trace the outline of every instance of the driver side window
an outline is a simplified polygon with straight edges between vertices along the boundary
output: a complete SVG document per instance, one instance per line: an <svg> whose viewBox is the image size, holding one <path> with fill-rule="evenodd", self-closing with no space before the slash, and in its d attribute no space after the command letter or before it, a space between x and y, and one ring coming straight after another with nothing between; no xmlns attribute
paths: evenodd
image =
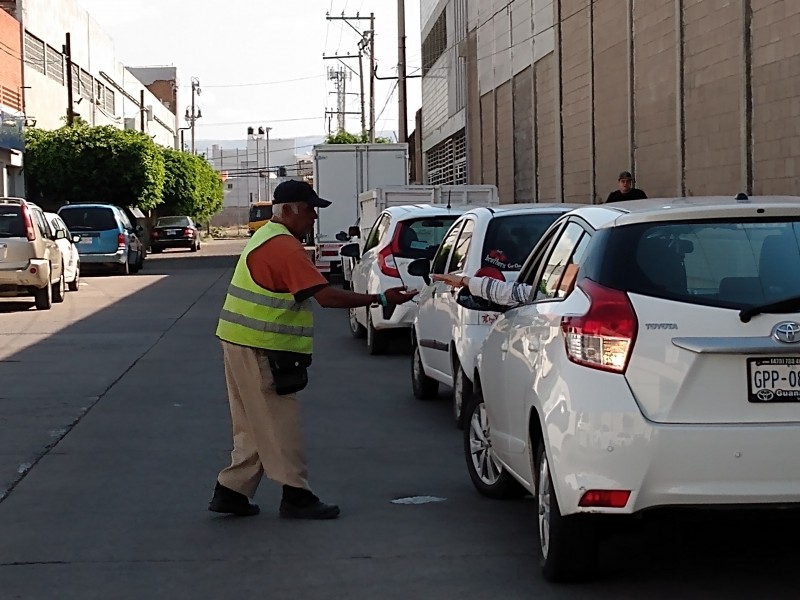
<svg viewBox="0 0 800 600"><path fill-rule="evenodd" d="M473 235L474 227L474 221L470 220L466 220L465 224L454 247L447 272L450 273L462 272L466 262Z"/></svg>
<svg viewBox="0 0 800 600"><path fill-rule="evenodd" d="M567 225L554 245L551 253L544 263L540 276L534 290L534 301L564 298L577 276L577 270L589 241L590 237L581 226L574 222Z"/></svg>
<svg viewBox="0 0 800 600"><path fill-rule="evenodd" d="M387 214L383 214L376 222L368 236L364 248L364 253L365 253L375 247L379 242L388 228L390 222L390 218Z"/></svg>
<svg viewBox="0 0 800 600"><path fill-rule="evenodd" d="M451 228L442 241L438 250L432 262L431 271L432 274L444 274L452 250L456 239L462 228L463 222L457 222Z"/></svg>

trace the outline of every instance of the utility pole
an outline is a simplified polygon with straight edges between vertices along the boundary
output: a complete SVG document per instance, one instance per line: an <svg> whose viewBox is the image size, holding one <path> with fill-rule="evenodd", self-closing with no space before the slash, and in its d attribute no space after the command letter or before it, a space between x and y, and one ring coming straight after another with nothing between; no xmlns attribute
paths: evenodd
<svg viewBox="0 0 800 600"><path fill-rule="evenodd" d="M67 79L67 90L68 104L66 117L68 126L72 126L74 123L74 118L75 114L73 108L74 104L73 89L73 76L71 46L71 34L68 32L66 36L65 44L63 50L66 59Z"/></svg>
<svg viewBox="0 0 800 600"><path fill-rule="evenodd" d="M328 79L334 82L337 98L337 109L336 113L338 117L337 119L338 131L343 133L346 129L346 121L345 117L346 111L346 86L347 74L342 66L337 69L330 67L328 71Z"/></svg>
<svg viewBox="0 0 800 600"><path fill-rule="evenodd" d="M196 141L195 128L196 120L202 117L202 114L200 108L196 106L196 96L201 94L200 83L198 78L192 76L191 81L191 106L186 109L185 119L190 126L191 132L191 153L196 154L195 139Z"/></svg>
<svg viewBox="0 0 800 600"><path fill-rule="evenodd" d="M360 91L360 102L361 130L362 136L366 129L365 99L365 98L363 64L363 52L359 49L359 69Z"/></svg>
<svg viewBox="0 0 800 600"><path fill-rule="evenodd" d="M272 192L270 168L270 160L269 137L271 127L265 127L266 141L266 165L267 177L266 181L267 185L267 196L266 200L271 202L272 198Z"/></svg>
<svg viewBox="0 0 800 600"><path fill-rule="evenodd" d="M406 43L405 20L405 4L404 0L398 0L398 86L399 108L398 136L401 143L407 142L408 135L407 128L407 98L406 75Z"/></svg>
<svg viewBox="0 0 800 600"><path fill-rule="evenodd" d="M140 92L140 126L141 132L145 132L145 116L146 112L145 103L145 92L143 88Z"/></svg>

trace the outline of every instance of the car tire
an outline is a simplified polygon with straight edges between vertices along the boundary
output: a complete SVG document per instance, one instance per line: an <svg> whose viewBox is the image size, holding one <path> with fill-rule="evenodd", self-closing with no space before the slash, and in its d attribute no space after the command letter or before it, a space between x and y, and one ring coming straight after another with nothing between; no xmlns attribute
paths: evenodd
<svg viewBox="0 0 800 600"><path fill-rule="evenodd" d="M151 252L154 254L159 254L162 252L162 248L156 247L151 247Z"/></svg>
<svg viewBox="0 0 800 600"><path fill-rule="evenodd" d="M372 319L370 309L367 307L367 330L366 335L369 354L374 356L377 355L386 354L388 347L388 337L387 333L375 329L372 323Z"/></svg>
<svg viewBox="0 0 800 600"><path fill-rule="evenodd" d="M61 274L57 284L51 284L52 288L52 303L60 303L64 302L66 294L66 284L63 265L62 266Z"/></svg>
<svg viewBox="0 0 800 600"><path fill-rule="evenodd" d="M129 275L131 272L130 257L129 254L125 262L117 265L117 272L122 275Z"/></svg>
<svg viewBox="0 0 800 600"><path fill-rule="evenodd" d="M34 291L35 306L37 310L50 310L52 306L52 285L49 284L44 287Z"/></svg>
<svg viewBox="0 0 800 600"><path fill-rule="evenodd" d="M536 453L535 482L539 540L538 556L543 575L550 582L572 582L585 581L594 577L597 569L599 536L595 521L596 516L583 514L562 516L553 486L547 455L541 440Z"/></svg>
<svg viewBox="0 0 800 600"><path fill-rule="evenodd" d="M356 308L350 308L348 312L349 316L349 321L350 331L352 336L357 339L364 339L366 336L366 329L357 321L356 316Z"/></svg>
<svg viewBox="0 0 800 600"><path fill-rule="evenodd" d="M439 382L427 376L424 371L419 346L415 343L413 346L413 351L411 367L412 388L414 397L420 400L428 400L437 398L439 387Z"/></svg>
<svg viewBox="0 0 800 600"><path fill-rule="evenodd" d="M453 384L453 414L456 426L459 430L464 428L464 418L463 420L464 407L472 395L472 383L464 371L459 361L456 358L456 366Z"/></svg>
<svg viewBox="0 0 800 600"><path fill-rule="evenodd" d="M494 460L491 444L490 431L483 398L479 389L469 399L464 415L463 443L468 472L474 486L478 492L487 497L497 499L508 499L522 497L525 493L524 488L500 465Z"/></svg>
<svg viewBox="0 0 800 600"><path fill-rule="evenodd" d="M80 263L78 263L76 267L75 277L72 281L68 282L68 288L70 292L75 292L79 291L80 281Z"/></svg>

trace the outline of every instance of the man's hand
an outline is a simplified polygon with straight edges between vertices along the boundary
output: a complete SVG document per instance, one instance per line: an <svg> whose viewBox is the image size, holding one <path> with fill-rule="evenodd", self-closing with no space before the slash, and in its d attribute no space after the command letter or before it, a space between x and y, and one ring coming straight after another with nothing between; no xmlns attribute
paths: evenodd
<svg viewBox="0 0 800 600"><path fill-rule="evenodd" d="M419 292L416 290L409 290L405 287L396 287L385 290L384 294L388 303L394 305L402 304L412 299Z"/></svg>
<svg viewBox="0 0 800 600"><path fill-rule="evenodd" d="M448 285L455 287L461 287L463 277L459 275L447 274L434 274L431 276L434 281L438 281L443 282Z"/></svg>

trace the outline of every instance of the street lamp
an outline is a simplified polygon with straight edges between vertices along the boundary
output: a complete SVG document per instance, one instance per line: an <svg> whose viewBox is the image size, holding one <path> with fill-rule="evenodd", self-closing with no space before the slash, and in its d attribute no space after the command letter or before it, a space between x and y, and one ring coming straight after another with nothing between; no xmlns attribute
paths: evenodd
<svg viewBox="0 0 800 600"><path fill-rule="evenodd" d="M269 134L272 128L260 126L257 129L251 126L247 128L248 136L252 136L256 143L257 172L258 178L262 177L260 153L260 139L265 136L266 145L265 168L266 182L264 187L267 201L272 198L271 191L270 156L269 143ZM257 179L258 196L259 202L261 199L261 187Z"/></svg>

